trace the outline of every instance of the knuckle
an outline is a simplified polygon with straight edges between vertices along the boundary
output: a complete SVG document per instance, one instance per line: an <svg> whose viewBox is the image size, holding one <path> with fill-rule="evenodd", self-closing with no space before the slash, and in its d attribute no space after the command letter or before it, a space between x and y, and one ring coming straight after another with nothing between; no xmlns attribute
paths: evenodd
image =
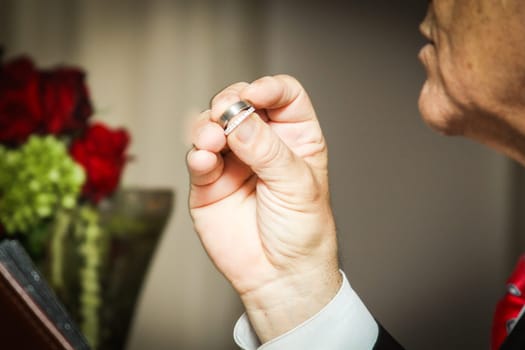
<svg viewBox="0 0 525 350"><path fill-rule="evenodd" d="M296 100L300 96L305 93L305 90L301 83L294 77L286 74L282 74L275 77L280 83L281 88L283 93L282 101L292 101Z"/></svg>
<svg viewBox="0 0 525 350"><path fill-rule="evenodd" d="M303 87L299 80L293 76L286 74L278 74L280 75L276 75L275 78L281 81L287 85L298 87L298 88L303 89Z"/></svg>
<svg viewBox="0 0 525 350"><path fill-rule="evenodd" d="M264 84L263 85L274 81L276 79L272 76L267 75L259 78L252 82L252 85Z"/></svg>
<svg viewBox="0 0 525 350"><path fill-rule="evenodd" d="M244 82L239 82L232 84L221 90L216 94L214 95L210 101L210 107L213 107L217 102L229 97L234 96L238 97L241 90L248 85L248 83L243 81Z"/></svg>
<svg viewBox="0 0 525 350"><path fill-rule="evenodd" d="M194 148L196 147L192 147L186 152L185 161L186 165L189 170L191 170L191 159L196 149Z"/></svg>
<svg viewBox="0 0 525 350"><path fill-rule="evenodd" d="M218 95L212 100L211 109L214 110L221 106L228 104L233 103L239 99L239 95L237 92L233 91L225 91L225 92L219 95Z"/></svg>
<svg viewBox="0 0 525 350"><path fill-rule="evenodd" d="M279 74L275 76L278 80L279 79L291 82L298 82L298 80L294 77L292 75L286 74Z"/></svg>

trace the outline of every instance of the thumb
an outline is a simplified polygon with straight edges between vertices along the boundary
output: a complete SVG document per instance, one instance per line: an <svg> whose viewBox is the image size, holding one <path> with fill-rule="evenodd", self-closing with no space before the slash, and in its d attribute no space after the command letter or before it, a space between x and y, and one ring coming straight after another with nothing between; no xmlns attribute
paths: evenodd
<svg viewBox="0 0 525 350"><path fill-rule="evenodd" d="M273 190L294 191L294 188L308 186L304 181L312 178L309 168L302 158L293 153L290 149L279 137L268 124L261 120L257 113L252 113L249 117L240 124L228 137L227 141L230 148L240 160L249 166L255 174Z"/></svg>

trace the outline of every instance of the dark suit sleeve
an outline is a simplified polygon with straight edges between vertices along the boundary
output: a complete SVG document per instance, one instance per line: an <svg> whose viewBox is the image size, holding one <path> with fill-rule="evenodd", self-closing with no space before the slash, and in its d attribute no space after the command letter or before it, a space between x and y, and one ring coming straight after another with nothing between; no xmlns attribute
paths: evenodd
<svg viewBox="0 0 525 350"><path fill-rule="evenodd" d="M525 318L522 316L506 339L500 348L502 350L521 350L525 349Z"/></svg>
<svg viewBox="0 0 525 350"><path fill-rule="evenodd" d="M378 338L373 348L373 350L405 350L378 322L379 331Z"/></svg>

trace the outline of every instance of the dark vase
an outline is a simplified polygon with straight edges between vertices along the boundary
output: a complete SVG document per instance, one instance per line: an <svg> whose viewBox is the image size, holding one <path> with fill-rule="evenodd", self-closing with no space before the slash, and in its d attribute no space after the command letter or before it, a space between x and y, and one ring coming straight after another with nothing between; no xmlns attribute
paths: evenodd
<svg viewBox="0 0 525 350"><path fill-rule="evenodd" d="M75 232L75 217L69 224L70 228L62 243L60 264L62 279L60 285L54 285L55 291L73 317L84 332L89 340L95 339L93 348L101 350L116 350L125 348L137 301L151 260L172 210L174 195L171 190L162 190L131 188L125 188L115 193L111 198L100 203L97 209L100 224L103 234L97 245L97 250L100 254L100 265L97 269L98 273L98 285L94 287L98 292L99 297L94 318L87 326L83 311L89 301L82 300L83 276L81 272L85 259L79 252L79 242ZM53 283L51 262L57 257L47 256L44 263L43 271ZM55 254L51 245L50 255Z"/></svg>

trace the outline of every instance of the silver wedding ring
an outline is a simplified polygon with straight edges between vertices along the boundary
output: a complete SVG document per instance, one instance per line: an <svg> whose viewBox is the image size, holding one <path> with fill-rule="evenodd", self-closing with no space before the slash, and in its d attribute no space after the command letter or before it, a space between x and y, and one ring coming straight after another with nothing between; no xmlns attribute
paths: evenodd
<svg viewBox="0 0 525 350"><path fill-rule="evenodd" d="M252 105L245 101L241 100L233 104L229 107L226 110L222 115L219 120L219 124L223 127L226 136L228 135L250 115L256 110ZM233 117L235 119L232 121ZM239 116L236 118L234 117Z"/></svg>
<svg viewBox="0 0 525 350"><path fill-rule="evenodd" d="M228 123L226 128L223 133L227 136L247 118L255 111L255 108L251 105L248 109L243 111L243 112Z"/></svg>

